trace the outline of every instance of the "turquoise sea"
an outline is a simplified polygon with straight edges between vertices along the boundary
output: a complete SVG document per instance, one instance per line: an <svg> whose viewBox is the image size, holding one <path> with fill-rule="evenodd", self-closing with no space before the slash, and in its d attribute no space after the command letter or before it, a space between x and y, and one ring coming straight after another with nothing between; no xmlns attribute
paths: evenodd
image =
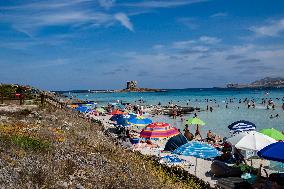
<svg viewBox="0 0 284 189"><path fill-rule="evenodd" d="M265 128L273 128L284 131L284 112L282 109L282 105L284 102L284 89L220 89L216 88L208 89L201 88L199 89L176 89L168 90L168 92L159 92L155 93L151 92L139 93L140 92L126 93L66 93L66 95L73 96L83 100L93 100L97 102L99 106L119 100L126 102L136 103L140 104L139 100L141 99L146 102L141 104L156 105L160 102L163 105L167 105L171 102L178 105L187 106L199 107L204 110L206 110L206 105L213 107L213 112L208 111L202 111L197 113L198 117L205 121L206 125L201 128L203 136L209 129L222 136L228 136L229 134L228 125L235 121L242 120L247 120L256 124L258 130ZM184 128L184 124L179 117L175 120L167 116L162 115L151 118L155 121L161 121L170 123L182 130ZM262 99L272 100L276 105L275 110L271 109L267 110L265 105L261 104ZM247 109L247 104L242 102L245 98L254 99L256 103L256 108ZM279 118L270 118L271 115L274 116L278 114ZM190 115L184 115L185 119L193 116L189 114ZM195 126L192 126L192 133L195 129ZM228 106L226 109L226 102L228 102ZM229 102L230 98L234 102ZM241 98L242 103L238 103Z"/></svg>

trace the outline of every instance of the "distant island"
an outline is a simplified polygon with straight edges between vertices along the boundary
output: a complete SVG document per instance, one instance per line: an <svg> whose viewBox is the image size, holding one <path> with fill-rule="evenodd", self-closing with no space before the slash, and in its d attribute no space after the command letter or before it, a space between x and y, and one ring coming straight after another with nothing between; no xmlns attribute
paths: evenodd
<svg viewBox="0 0 284 189"><path fill-rule="evenodd" d="M128 92L167 92L167 90L163 89L159 89L143 88L139 88L138 86L138 82L136 81L127 81L126 84L126 88L118 90L78 90L60 91L51 91L53 92L61 94L66 93L111 93Z"/></svg>
<svg viewBox="0 0 284 189"><path fill-rule="evenodd" d="M138 86L138 82L136 81L127 81L126 86L126 88L125 89L114 91L117 92L166 92L166 90L159 89L143 88L139 88Z"/></svg>
<svg viewBox="0 0 284 189"><path fill-rule="evenodd" d="M284 78L280 77L274 77L276 78L269 77L265 77L265 78L255 81L249 84L245 84L231 83L227 84L227 88L284 88Z"/></svg>

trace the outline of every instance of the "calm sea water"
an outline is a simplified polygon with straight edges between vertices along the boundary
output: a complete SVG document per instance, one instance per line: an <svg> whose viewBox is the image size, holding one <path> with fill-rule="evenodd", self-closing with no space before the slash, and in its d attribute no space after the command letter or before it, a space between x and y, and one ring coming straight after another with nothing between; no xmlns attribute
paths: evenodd
<svg viewBox="0 0 284 189"><path fill-rule="evenodd" d="M205 111L198 112L197 114L199 118L206 122L206 125L201 128L203 136L206 132L206 131L210 129L216 133L225 136L229 135L228 125L235 121L242 120L247 120L256 124L258 130L265 128L274 128L283 131L284 129L284 112L281 107L284 99L284 89L257 90L251 89L181 89L177 90L169 90L168 92L152 93L151 92L145 93L87 93L65 94L68 95L72 95L83 100L93 100L97 101L99 105L104 105L109 102L115 102L120 99L124 102L130 102L134 103L141 99L145 100L145 104L151 105L158 104L160 101L162 105L168 105L169 102L180 105L198 107L205 110L207 105L212 106L213 108L213 112ZM175 119L175 120L167 116L162 115L151 118L155 121L161 121L170 123L175 126L182 129L185 127L180 118ZM272 99L276 105L276 110L271 109L267 110L265 106L261 104L262 98ZM246 104L244 103L239 104L239 99L243 100L246 98L251 99L255 99L256 103L256 109L248 109ZM226 108L226 102L230 99L234 99L234 103L228 103L228 108ZM276 116L274 115L279 114L279 118L270 119L270 115ZM205 99L210 99L213 101L207 103ZM184 116L185 118L192 117L190 114ZM196 126L192 126L192 132L194 132Z"/></svg>

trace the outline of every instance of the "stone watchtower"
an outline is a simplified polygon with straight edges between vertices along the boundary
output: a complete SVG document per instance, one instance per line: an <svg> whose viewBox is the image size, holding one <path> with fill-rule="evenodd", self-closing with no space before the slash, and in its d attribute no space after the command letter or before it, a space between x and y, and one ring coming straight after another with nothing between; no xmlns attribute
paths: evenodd
<svg viewBox="0 0 284 189"><path fill-rule="evenodd" d="M129 90L133 89L136 89L137 87L137 81L127 81L127 85L126 89L131 89Z"/></svg>

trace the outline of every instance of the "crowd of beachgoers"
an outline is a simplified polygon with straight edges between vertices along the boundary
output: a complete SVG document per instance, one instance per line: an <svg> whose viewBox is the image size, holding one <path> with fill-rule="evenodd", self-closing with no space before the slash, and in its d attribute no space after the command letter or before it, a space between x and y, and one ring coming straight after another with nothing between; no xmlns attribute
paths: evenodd
<svg viewBox="0 0 284 189"><path fill-rule="evenodd" d="M273 145L280 145L276 147L284 150L284 132L269 127L260 131L256 131L256 126L248 120L237 120L228 127L228 136L222 137L210 130L206 131L206 136L202 136L200 130L200 126L207 124L198 117L198 111L193 112L187 117L180 111L183 108L171 101L164 107L160 102L156 105L145 105L141 99L132 104L119 101L99 107L97 103L91 102L86 102L82 104L76 104L68 105L68 107L83 113L87 119L93 119L101 122L110 135L118 140L122 146L134 151L138 151L143 154L156 156L160 158L160 162L169 166L180 166L191 174L209 183L211 187L220 186L225 183L235 182L241 184L254 187L271 188L279 188L283 187L283 174L279 176L275 173L275 169L282 169L281 165L284 161L284 156L283 151L277 151L272 153L268 150L273 150ZM150 119L157 114L162 114L164 108L171 111L167 113L173 120L179 117L184 125L182 130L174 127L167 123L161 122L154 122ZM256 107L256 100L247 98L243 99L229 98L224 102L227 109L232 104L239 104L250 109ZM262 98L260 104L268 109L276 109L276 104L272 99L266 98ZM219 106L215 99L203 99L207 104L205 111L212 112L214 107ZM281 103L280 107L284 112L284 98L276 98L278 108ZM195 132L192 134L188 128L195 125ZM274 157L267 156L267 149ZM241 179L233 182L234 178ZM272 117L279 118L279 114ZM186 104L189 105L190 101L189 99ZM199 102L196 98L195 102ZM276 168L272 166L276 164Z"/></svg>

